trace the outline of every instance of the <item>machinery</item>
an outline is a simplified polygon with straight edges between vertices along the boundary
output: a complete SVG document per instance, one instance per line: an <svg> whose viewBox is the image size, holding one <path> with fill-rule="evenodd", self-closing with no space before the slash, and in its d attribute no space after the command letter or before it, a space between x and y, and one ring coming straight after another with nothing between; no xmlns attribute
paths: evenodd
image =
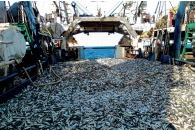
<svg viewBox="0 0 195 130"><path fill-rule="evenodd" d="M1 99L7 99L12 96L19 92L25 85L29 84L30 80L26 80L24 75L22 69L28 70L28 74L33 82L39 75L39 69L42 68L42 72L43 74L43 70L46 66L45 64L42 66L43 63L46 63L46 61L41 62L43 58L44 52L45 47L41 49L40 44L41 44L39 39L42 38L41 42L44 41L42 35L39 30L39 23L37 18L38 14L38 10L36 8L36 3L28 1L17 2L10 6L9 4L9 8L7 11L6 6L4 1L0 1L0 9L1 13L0 18L0 85L0 95ZM46 34L45 37L49 37ZM32 7L35 6L35 8Z"/></svg>
<svg viewBox="0 0 195 130"><path fill-rule="evenodd" d="M132 46L132 44L133 40L128 37L125 35L124 35L119 42L119 45L122 46L128 46L128 47Z"/></svg>
<svg viewBox="0 0 195 130"><path fill-rule="evenodd" d="M21 33L19 28L15 26L10 26L10 24L6 22L8 22L6 6L4 1L1 1L0 4L1 5L0 8L1 12L2 12L0 16L0 64L1 76L7 76L8 74L8 70L9 66L7 65L15 63L17 64L21 63L22 59L25 55L26 51L26 42L24 37Z"/></svg>
<svg viewBox="0 0 195 130"><path fill-rule="evenodd" d="M20 33L18 28L16 27L4 26L6 27L0 27L0 59L0 64L1 66L4 65L4 76L7 76L7 72L8 66L7 64L15 63L14 62L13 60L15 60L18 64L21 63L21 59L25 56L26 50L26 43L23 35Z"/></svg>
<svg viewBox="0 0 195 130"><path fill-rule="evenodd" d="M45 27L50 31L50 35L51 34L53 39L61 39L61 34L65 31L63 27L60 23L54 22L55 23L51 23L47 26Z"/></svg>

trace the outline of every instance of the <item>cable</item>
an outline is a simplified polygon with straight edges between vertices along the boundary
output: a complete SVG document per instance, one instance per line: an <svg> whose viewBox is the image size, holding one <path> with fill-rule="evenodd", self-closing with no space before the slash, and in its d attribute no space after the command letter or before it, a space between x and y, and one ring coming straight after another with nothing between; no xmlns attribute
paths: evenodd
<svg viewBox="0 0 195 130"><path fill-rule="evenodd" d="M116 85L109 82L104 82L106 83L114 86L115 87L119 88L120 87Z"/></svg>
<svg viewBox="0 0 195 130"><path fill-rule="evenodd" d="M83 5L79 3L79 1L75 1L79 4L80 4L81 8L82 6L84 10L88 12L88 13L92 15L92 13L87 10Z"/></svg>
<svg viewBox="0 0 195 130"><path fill-rule="evenodd" d="M157 9L159 4L159 0L158 3L154 14L156 14Z"/></svg>
<svg viewBox="0 0 195 130"><path fill-rule="evenodd" d="M137 21L136 19L137 15L136 16L136 10L137 9L131 11L131 12L133 16L133 19L135 25ZM134 15L132 12L132 11L135 11ZM137 7L136 6L136 8L137 8Z"/></svg>
<svg viewBox="0 0 195 130"><path fill-rule="evenodd" d="M172 7L175 12L176 14L176 11L175 11L173 6L172 6L171 1L169 1Z"/></svg>
<svg viewBox="0 0 195 130"><path fill-rule="evenodd" d="M106 17L108 13L111 12L113 8L117 6L120 2L120 0L116 5L107 12L106 13L105 15Z"/></svg>
<svg viewBox="0 0 195 130"><path fill-rule="evenodd" d="M161 5L161 1L159 7L159 9L157 15L158 16L160 12ZM156 17L156 22L158 18L159 17Z"/></svg>
<svg viewBox="0 0 195 130"><path fill-rule="evenodd" d="M43 68L40 60L38 60L39 62L39 64L41 68L42 73L43 75Z"/></svg>
<svg viewBox="0 0 195 130"><path fill-rule="evenodd" d="M114 13L117 8L124 2L122 1L110 14L109 16L113 15L111 14Z"/></svg>
<svg viewBox="0 0 195 130"><path fill-rule="evenodd" d="M137 15L134 15L133 18L133 19L135 25L137 21L136 18L137 20Z"/></svg>
<svg viewBox="0 0 195 130"><path fill-rule="evenodd" d="M161 14L164 6L164 1L161 8L161 10L158 15L158 19L160 16L160 14L163 15Z"/></svg>
<svg viewBox="0 0 195 130"><path fill-rule="evenodd" d="M60 79L59 81L51 83L43 84L38 85L34 84L34 83L31 79L28 73L24 67L22 67L26 74L28 78L33 85L33 86L37 87L40 86L51 85L59 83L62 81L62 78L55 73L51 67L50 65L50 70L52 71L54 75Z"/></svg>
<svg viewBox="0 0 195 130"><path fill-rule="evenodd" d="M118 14L120 15L121 11L124 9L124 5Z"/></svg>
<svg viewBox="0 0 195 130"><path fill-rule="evenodd" d="M162 70L148 76L146 76L136 80L136 81L133 82L123 86L120 88L123 88L127 86L131 85L145 78L147 78L151 76L155 75L173 66L168 66Z"/></svg>
<svg viewBox="0 0 195 130"><path fill-rule="evenodd" d="M195 69L194 71L191 67L190 69L190 66L187 67L193 72L195 72Z"/></svg>

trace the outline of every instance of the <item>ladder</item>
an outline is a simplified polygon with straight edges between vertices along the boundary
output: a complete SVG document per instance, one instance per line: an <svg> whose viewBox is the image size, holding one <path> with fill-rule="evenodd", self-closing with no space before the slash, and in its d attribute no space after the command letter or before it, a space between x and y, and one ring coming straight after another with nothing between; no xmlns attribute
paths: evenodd
<svg viewBox="0 0 195 130"><path fill-rule="evenodd" d="M195 61L195 19L194 21L195 15L195 10L194 6L195 7L193 2L190 2L190 9L188 14L187 15L187 24L185 39L185 43L182 53L181 59L184 60L188 60Z"/></svg>
<svg viewBox="0 0 195 130"><path fill-rule="evenodd" d="M186 33L185 42L185 43L182 53L182 60L195 60L195 46L192 45L195 44L195 36L192 35L195 34L195 22L189 22L188 25Z"/></svg>

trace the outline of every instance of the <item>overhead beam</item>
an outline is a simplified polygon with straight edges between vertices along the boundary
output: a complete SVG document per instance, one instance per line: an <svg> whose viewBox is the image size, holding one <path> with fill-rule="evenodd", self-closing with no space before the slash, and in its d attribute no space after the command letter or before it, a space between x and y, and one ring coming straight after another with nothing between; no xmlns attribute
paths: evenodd
<svg viewBox="0 0 195 130"><path fill-rule="evenodd" d="M96 22L103 23L108 22L106 23L118 22L124 25L127 29L128 33L135 37L135 38L137 37L137 33L135 31L131 26L129 23L126 19L127 18L119 17L78 17L77 19L76 17L74 21L73 21L64 35L65 38L66 36L67 40L73 31L74 33L75 26L78 25L78 24L84 22L82 23L87 22ZM93 26L92 29L94 29L94 33L96 31ZM104 27L106 27L105 25Z"/></svg>
<svg viewBox="0 0 195 130"><path fill-rule="evenodd" d="M57 4L56 1L53 1L53 2L55 5L58 10L59 8Z"/></svg>
<svg viewBox="0 0 195 130"><path fill-rule="evenodd" d="M75 30L76 31L72 32L72 35L79 34L79 33L83 33L88 32L86 33L93 32L100 32L98 31L94 31L86 30L88 31L82 30ZM116 33L125 34L123 35L127 35L130 34L126 31L115 31ZM101 31L104 32L113 33L113 30L104 30L106 31Z"/></svg>

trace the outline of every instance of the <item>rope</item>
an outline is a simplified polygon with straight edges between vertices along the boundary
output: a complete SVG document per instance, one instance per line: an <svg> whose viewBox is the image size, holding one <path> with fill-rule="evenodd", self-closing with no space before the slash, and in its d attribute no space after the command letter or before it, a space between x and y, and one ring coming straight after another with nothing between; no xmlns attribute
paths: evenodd
<svg viewBox="0 0 195 130"><path fill-rule="evenodd" d="M117 6L120 2L120 0L116 5L107 12L106 12L105 16L110 12L111 12L113 8Z"/></svg>
<svg viewBox="0 0 195 130"><path fill-rule="evenodd" d="M171 1L169 1L170 4L175 12L176 12L173 6L172 5Z"/></svg>
<svg viewBox="0 0 195 130"><path fill-rule="evenodd" d="M154 14L156 14L158 8L159 2L158 0L158 3Z"/></svg>
<svg viewBox="0 0 195 130"><path fill-rule="evenodd" d="M164 70L169 68L173 66L168 66L162 70L148 76L146 76L135 81L126 85L122 86L123 89L125 87L131 85L141 80L149 77L157 74L161 72L161 71L165 71Z"/></svg>
<svg viewBox="0 0 195 130"><path fill-rule="evenodd" d="M165 2L162 3L162 6L160 5L161 7L159 7L159 10L160 12L158 12L158 14L157 14L157 19L156 20L157 21L157 19L159 20L160 19L162 18L162 12ZM161 3L160 3L161 4Z"/></svg>
<svg viewBox="0 0 195 130"><path fill-rule="evenodd" d="M157 15L156 20L156 22L160 13L161 3L160 1L159 9Z"/></svg>
<svg viewBox="0 0 195 130"><path fill-rule="evenodd" d="M187 67L193 72L195 72L195 69L194 71L191 67L190 69L190 66Z"/></svg>
<svg viewBox="0 0 195 130"><path fill-rule="evenodd" d="M42 74L45 74L43 72L43 68L40 60L38 60L39 62L39 66L40 64Z"/></svg>
<svg viewBox="0 0 195 130"><path fill-rule="evenodd" d="M22 67L26 74L28 78L33 85L33 86L37 87L40 86L51 85L56 84L61 82L62 78L55 73L51 67L50 65L50 69L56 77L58 77L60 80L56 82L44 84L40 84L38 85L34 84L34 83L31 79L28 73L24 67Z"/></svg>
<svg viewBox="0 0 195 130"><path fill-rule="evenodd" d="M124 4L122 8L119 12L118 15L120 16L121 11L124 9Z"/></svg>
<svg viewBox="0 0 195 130"><path fill-rule="evenodd" d="M109 82L105 82L105 83L113 85L115 87L120 87L116 85Z"/></svg>

